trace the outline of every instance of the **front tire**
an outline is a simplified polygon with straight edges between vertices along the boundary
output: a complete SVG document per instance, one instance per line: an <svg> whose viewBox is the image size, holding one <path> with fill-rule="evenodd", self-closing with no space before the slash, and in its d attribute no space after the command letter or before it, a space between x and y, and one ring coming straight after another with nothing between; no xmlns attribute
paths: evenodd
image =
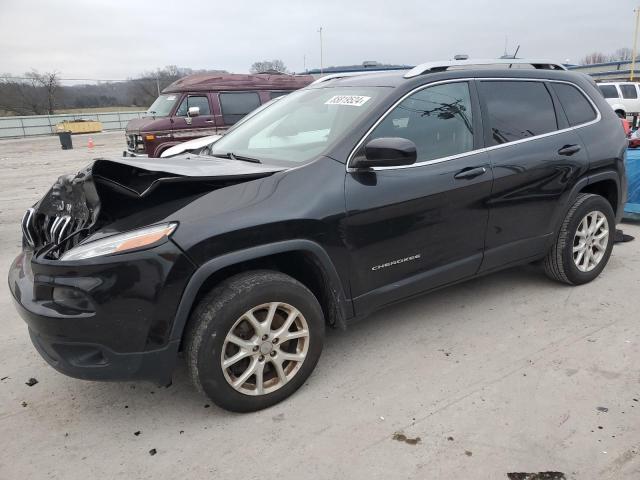
<svg viewBox="0 0 640 480"><path fill-rule="evenodd" d="M321 307L312 292L299 282L284 274L272 271L253 271L234 276L221 283L199 303L192 315L186 335L186 359L193 383L217 405L230 411L247 412L263 409L280 402L295 392L311 374L321 354L324 337L324 319Z"/></svg>
<svg viewBox="0 0 640 480"><path fill-rule="evenodd" d="M599 195L580 193L567 213L553 246L544 260L544 266L547 276L555 280L572 285L578 285L590 282L600 274L608 262L614 244L615 226L615 216L612 208L608 201Z"/></svg>

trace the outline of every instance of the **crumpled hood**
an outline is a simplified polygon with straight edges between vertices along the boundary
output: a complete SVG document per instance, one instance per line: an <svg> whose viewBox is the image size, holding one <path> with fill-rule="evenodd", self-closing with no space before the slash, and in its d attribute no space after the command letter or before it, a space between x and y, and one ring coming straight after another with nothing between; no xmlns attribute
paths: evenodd
<svg viewBox="0 0 640 480"><path fill-rule="evenodd" d="M182 155L173 158L143 159L131 158L97 159L75 175L61 176L43 198L25 215L22 226L25 238L32 247L37 248L54 246L52 258L57 258L60 254L76 245L103 226L164 203L189 202L193 196L271 175L287 168L235 160L193 155Z"/></svg>
<svg viewBox="0 0 640 480"><path fill-rule="evenodd" d="M170 182L184 182L225 180L226 181L249 180L266 176L287 169L282 167L221 158L192 155L183 155L170 158L140 158L96 159L92 168L93 176L107 182L116 183L120 186L139 196L145 196L160 184Z"/></svg>

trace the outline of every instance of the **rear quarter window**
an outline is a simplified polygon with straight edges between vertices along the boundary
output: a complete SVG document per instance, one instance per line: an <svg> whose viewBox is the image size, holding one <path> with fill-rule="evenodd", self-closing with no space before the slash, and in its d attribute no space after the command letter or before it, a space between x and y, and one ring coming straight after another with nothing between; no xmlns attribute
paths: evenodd
<svg viewBox="0 0 640 480"><path fill-rule="evenodd" d="M491 134L491 141L493 145L501 144L519 140L551 132L557 130L557 119L551 96L543 82L536 81L481 81L480 86L480 91L486 106Z"/></svg>
<svg viewBox="0 0 640 480"><path fill-rule="evenodd" d="M597 114L589 100L575 87L571 85L562 83L552 83L552 86L560 102L569 122L570 126L575 126L589 122L596 118Z"/></svg>
<svg viewBox="0 0 640 480"><path fill-rule="evenodd" d="M599 88L605 98L619 98L619 96L616 88L615 85L599 85Z"/></svg>
<svg viewBox="0 0 640 480"><path fill-rule="evenodd" d="M637 90L635 85L629 84L625 84L627 85L619 85L623 98L628 99L634 99L638 98L638 95Z"/></svg>

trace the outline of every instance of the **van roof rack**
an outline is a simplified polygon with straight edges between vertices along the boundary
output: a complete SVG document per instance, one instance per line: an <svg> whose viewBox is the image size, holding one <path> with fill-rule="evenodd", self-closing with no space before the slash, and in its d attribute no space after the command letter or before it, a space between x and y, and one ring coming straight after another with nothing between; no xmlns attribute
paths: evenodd
<svg viewBox="0 0 640 480"><path fill-rule="evenodd" d="M565 66L560 63L549 60L541 59L470 59L466 60L458 60L444 61L428 62L417 65L405 74L403 78L412 78L426 73L433 72L444 71L451 67L468 67L484 65L506 65L521 64L530 65L537 69L556 70L568 70Z"/></svg>

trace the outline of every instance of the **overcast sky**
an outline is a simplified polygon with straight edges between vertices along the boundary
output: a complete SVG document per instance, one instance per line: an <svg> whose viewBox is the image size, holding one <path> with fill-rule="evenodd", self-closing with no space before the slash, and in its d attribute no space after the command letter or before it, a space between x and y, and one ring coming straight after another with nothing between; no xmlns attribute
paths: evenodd
<svg viewBox="0 0 640 480"><path fill-rule="evenodd" d="M360 63L364 60L412 64L428 60L447 59L458 53L466 53L473 57L497 57L503 53L506 35L511 53L520 44L519 56L551 58L555 60L577 62L587 53L594 51L611 52L620 47L631 47L634 28L634 2L630 0L458 0L454 1L406 0L240 0L232 1L198 0L176 1L146 0L0 0L0 73L19 74L34 68L42 72L56 70L65 78L123 79L164 65L246 72L255 60L281 58L290 70L301 71L305 55L307 68L316 68L320 65L318 27L323 26L324 66Z"/></svg>

